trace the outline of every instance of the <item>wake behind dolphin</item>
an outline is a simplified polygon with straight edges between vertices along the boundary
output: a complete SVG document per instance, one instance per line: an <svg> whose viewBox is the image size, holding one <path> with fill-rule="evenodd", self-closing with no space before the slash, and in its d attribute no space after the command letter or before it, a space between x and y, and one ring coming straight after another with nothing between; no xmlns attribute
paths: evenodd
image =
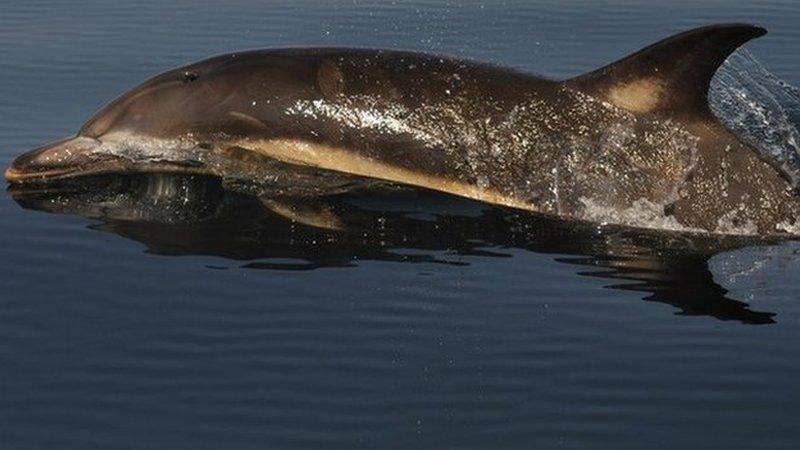
<svg viewBox="0 0 800 450"><path fill-rule="evenodd" d="M106 173L139 172L173 172L205 174L220 177L230 186L278 187L283 195L320 196L383 184L419 187L565 219L600 220L610 211L624 223L626 212L647 212L660 219L659 227L708 231L771 234L796 232L800 206L790 175L725 128L712 114L707 100L711 78L730 53L749 40L766 34L762 28L736 24L705 27L671 37L597 71L565 81L552 81L482 63L407 52L359 49L274 49L221 56L167 72L140 85L102 109L73 137L21 155L5 173L10 183L30 183Z"/></svg>

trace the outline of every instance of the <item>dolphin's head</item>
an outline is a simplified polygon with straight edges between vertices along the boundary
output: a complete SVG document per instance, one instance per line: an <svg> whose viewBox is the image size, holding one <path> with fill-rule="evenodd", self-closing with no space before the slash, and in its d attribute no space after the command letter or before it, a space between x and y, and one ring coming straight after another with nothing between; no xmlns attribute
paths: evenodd
<svg viewBox="0 0 800 450"><path fill-rule="evenodd" d="M73 136L30 151L18 157L4 173L10 183L45 181L110 173L159 172L213 174L213 160L220 157L216 147L219 142L241 135L252 134L252 127L263 126L247 119L259 114L252 111L257 107L263 112L263 105L258 104L263 95L253 94L260 86L264 86L264 77L272 76L271 86L285 86L286 70L254 71L247 61L232 55L226 55L169 71L144 82L101 109Z"/></svg>

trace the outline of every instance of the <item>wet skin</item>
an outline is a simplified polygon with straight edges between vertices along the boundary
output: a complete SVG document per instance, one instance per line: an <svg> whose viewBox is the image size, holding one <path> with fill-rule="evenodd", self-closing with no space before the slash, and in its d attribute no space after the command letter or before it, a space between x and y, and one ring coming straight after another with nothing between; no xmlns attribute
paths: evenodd
<svg viewBox="0 0 800 450"><path fill-rule="evenodd" d="M719 64L739 45L764 33L764 29L742 25L724 25L695 30L673 37L596 72L566 81L553 81L486 64L417 53L359 49L277 49L220 56L162 74L129 91L96 114L74 137L20 156L5 173L10 183L34 183L97 174L143 172L177 172L218 176L231 185L276 185L308 195L325 195L384 182L431 189L498 205L569 219L591 219L593 209L624 210L640 204L659 209L685 227L714 231L726 227L754 229L763 234L780 233L792 227L800 209L793 187L780 170L721 126L707 108L708 83Z"/></svg>

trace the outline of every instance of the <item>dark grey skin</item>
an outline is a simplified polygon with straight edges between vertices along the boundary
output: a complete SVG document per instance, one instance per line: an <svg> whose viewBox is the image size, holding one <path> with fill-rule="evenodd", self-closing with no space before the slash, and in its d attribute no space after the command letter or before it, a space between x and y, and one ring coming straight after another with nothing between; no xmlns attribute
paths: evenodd
<svg viewBox="0 0 800 450"><path fill-rule="evenodd" d="M672 37L595 72L567 81L552 81L486 64L407 52L358 49L276 49L220 56L168 72L141 84L101 110L73 137L21 155L5 173L10 183L31 183L106 173L145 172L199 173L221 177L232 185L260 186L298 195L325 195L382 183L422 187L500 205L568 219L628 222L630 215L655 214L667 226L718 232L774 234L793 232L800 205L792 184L779 169L723 127L713 116L707 104L708 84L719 66L739 45L766 32L761 28L738 24L706 27Z"/></svg>

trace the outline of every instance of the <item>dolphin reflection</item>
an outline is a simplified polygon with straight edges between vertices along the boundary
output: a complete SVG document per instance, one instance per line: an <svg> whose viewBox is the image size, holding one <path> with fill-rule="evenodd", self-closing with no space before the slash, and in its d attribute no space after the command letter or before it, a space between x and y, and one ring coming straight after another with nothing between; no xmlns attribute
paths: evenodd
<svg viewBox="0 0 800 450"><path fill-rule="evenodd" d="M187 175L150 174L144 175L112 176L74 180L56 186L36 187L12 186L8 192L23 208L62 214L72 214L98 220L91 228L116 234L143 243L151 253L163 255L212 255L243 262L243 268L277 270L310 270L322 267L353 267L359 259L408 263L467 264L457 256L510 257L503 249L523 249L539 253L558 255L554 260L579 267L578 275L614 280L607 288L644 293L643 300L673 305L681 315L700 315L749 324L774 324L774 313L754 311L746 303L729 298L725 289L715 282L707 261L713 254L757 243L769 243L765 239L672 233L564 222L505 210L429 192L402 190L383 192L379 199L368 193L327 198L326 203L276 195L269 199L226 190L218 179Z"/></svg>

